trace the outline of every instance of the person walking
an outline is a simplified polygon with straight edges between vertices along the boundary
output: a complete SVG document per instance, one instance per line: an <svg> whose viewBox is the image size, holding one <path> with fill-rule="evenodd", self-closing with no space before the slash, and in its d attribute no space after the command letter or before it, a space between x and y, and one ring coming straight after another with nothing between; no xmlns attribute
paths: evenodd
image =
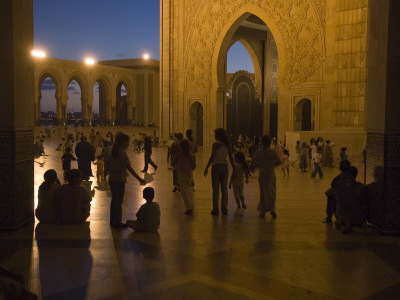
<svg viewBox="0 0 400 300"><path fill-rule="evenodd" d="M321 161L321 153L322 149L319 147L318 147L316 152L314 152L312 157L312 161L314 168L314 170L312 174L311 173L311 178L315 178L315 177L317 173L319 174L319 178L321 179L323 178L323 174L320 163Z"/></svg>
<svg viewBox="0 0 400 300"><path fill-rule="evenodd" d="M149 164L154 168L154 172L157 170L158 166L153 162L151 158L152 152L152 142L151 137L144 134L144 156L145 164L144 169L140 172L147 173Z"/></svg>
<svg viewBox="0 0 400 300"><path fill-rule="evenodd" d="M109 182L112 196L110 210L110 224L113 228L124 227L126 226L121 222L122 218L122 206L124 195L126 180L128 171L141 183L139 184L145 185L146 183L143 179L139 177L133 169L132 169L130 161L127 155L126 151L129 145L129 136L125 134L121 133L116 136L114 145L111 152L110 162L109 169Z"/></svg>
<svg viewBox="0 0 400 300"><path fill-rule="evenodd" d="M258 178L260 193L260 200L257 208L260 213L259 214L260 217L265 217L265 213L270 212L273 219L277 217L275 204L276 202L276 179L275 172L274 168L280 165L281 161L278 155L275 151L270 149L271 145L271 139L269 135L264 135L261 142L262 146L254 155L252 161L252 169L259 169L259 174Z"/></svg>
<svg viewBox="0 0 400 300"><path fill-rule="evenodd" d="M89 177L93 177L93 174L91 168L91 162L94 161L94 153L92 145L88 142L86 136L82 135L81 137L81 141L76 145L75 149L75 153L78 160L78 169L81 170L82 174L82 179L85 180L89 180Z"/></svg>
<svg viewBox="0 0 400 300"><path fill-rule="evenodd" d="M222 199L221 200L221 210L222 214L227 215L228 211L227 207L228 201L228 178L229 174L228 163L228 158L233 170L234 166L234 162L229 141L225 129L221 128L217 128L214 132L215 137L215 141L212 146L212 152L206 167L204 171L204 176L207 176L208 172L208 168L212 165L211 177L212 181L213 199L213 208L211 212L212 215L217 216L219 215L219 189L221 188Z"/></svg>
<svg viewBox="0 0 400 300"><path fill-rule="evenodd" d="M190 152L195 158L195 154L198 152L196 140L193 137L193 130L191 129L187 129L186 132L186 137L189 142L190 146ZM194 192L194 187L195 185L194 180L192 175L192 181L191 186Z"/></svg>
<svg viewBox="0 0 400 300"><path fill-rule="evenodd" d="M171 164L174 169L177 173L178 182L181 192L186 208L185 214L190 215L193 213L193 207L194 209L193 200L193 192L192 188L193 176L193 171L196 166L195 158L190 149L190 142L184 138L180 143L180 152L173 156Z"/></svg>

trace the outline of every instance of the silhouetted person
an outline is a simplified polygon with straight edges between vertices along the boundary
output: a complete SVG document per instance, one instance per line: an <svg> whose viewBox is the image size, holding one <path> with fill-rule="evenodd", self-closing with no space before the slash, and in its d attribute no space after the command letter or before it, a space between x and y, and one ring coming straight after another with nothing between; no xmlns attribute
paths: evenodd
<svg viewBox="0 0 400 300"><path fill-rule="evenodd" d="M339 175L334 178L331 184L332 189L335 195L336 203L336 210L337 216L339 220L336 224L337 229L341 229L341 225L345 225L345 229L341 232L346 233L351 233L352 230L351 225L351 220L353 208L356 197L356 182L354 176L350 171L350 163L346 160L340 161L340 170L342 171Z"/></svg>
<svg viewBox="0 0 400 300"><path fill-rule="evenodd" d="M204 176L207 176L208 168L212 165L211 177L212 181L213 199L213 208L211 212L212 215L217 216L219 215L219 189L221 188L222 199L221 200L221 212L225 215L227 215L228 211L227 207L228 203L228 175L229 177L228 160L229 160L233 170L234 166L234 160L232 155L231 148L226 131L222 128L218 128L214 130L215 141L212 146L212 152L206 167L204 171Z"/></svg>
<svg viewBox="0 0 400 300"><path fill-rule="evenodd" d="M56 197L59 209L59 222L63 224L75 224L84 223L90 214L90 209L91 205L90 203L92 199L91 197L85 188L81 186L82 180L82 176L80 170L76 169L66 171L66 177L68 184L65 184L58 188L56 193Z"/></svg>
<svg viewBox="0 0 400 300"><path fill-rule="evenodd" d="M126 222L126 226L131 227L134 231L139 232L145 232L156 231L160 224L160 208L158 202L153 202L154 196L154 189L150 187L146 187L143 191L143 197L147 202L141 206L136 215L137 220L129 220Z"/></svg>
<svg viewBox="0 0 400 300"><path fill-rule="evenodd" d="M129 136L125 134L121 133L116 136L115 143L112 149L111 153L109 175L109 182L111 190L111 197L112 195L110 210L110 225L115 228L125 227L125 224L121 223L122 217L122 205L124 196L126 180L128 170L142 185L147 183L137 175L136 172L132 169L130 161L126 153L126 149L128 148L129 144Z"/></svg>
<svg viewBox="0 0 400 300"><path fill-rule="evenodd" d="M81 140L82 141L77 144L75 149L75 153L78 159L78 168L82 173L82 179L84 180L88 180L90 179L88 178L93 176L91 168L91 162L94 161L94 153L92 145L88 142L87 142L87 137L83 136L82 135Z"/></svg>
<svg viewBox="0 0 400 300"><path fill-rule="evenodd" d="M77 159L73 156L71 152L73 150L69 147L67 147L65 151L65 152L61 158L62 162L62 165L64 173L64 178L65 180L65 175L67 171L71 169L71 161L76 161Z"/></svg>
<svg viewBox="0 0 400 300"><path fill-rule="evenodd" d="M58 206L56 200L56 191L60 186L60 182L58 178L55 170L51 169L44 172L44 182L39 186L38 195L38 205L35 211L36 218L41 222L46 223L56 223L58 220Z"/></svg>
<svg viewBox="0 0 400 300"><path fill-rule="evenodd" d="M147 173L148 168L148 164L150 164L154 169L154 171L156 171L158 167L152 160L151 158L152 152L152 144L151 137L146 135L144 138L144 156L145 164L144 169L140 172Z"/></svg>

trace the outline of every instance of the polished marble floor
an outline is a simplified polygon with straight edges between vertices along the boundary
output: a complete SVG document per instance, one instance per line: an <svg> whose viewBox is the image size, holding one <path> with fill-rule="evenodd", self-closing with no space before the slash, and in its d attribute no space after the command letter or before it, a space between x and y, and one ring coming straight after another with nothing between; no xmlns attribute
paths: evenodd
<svg viewBox="0 0 400 300"><path fill-rule="evenodd" d="M149 185L155 188L157 201L162 209L161 224L158 233L135 233L130 229L110 229L109 224L110 193L106 185L92 184L95 191L89 224L67 226L32 223L12 233L0 233L0 264L22 274L26 280L25 286L30 291L38 295L39 299L326 299L400 299L400 241L398 237L382 236L370 228L356 228L353 234L346 235L321 222L325 215L325 192L334 176L339 173L337 169L324 169L324 179L310 179L310 173L301 173L299 169L293 167L289 178L284 178L281 170L277 168L277 219L273 219L268 215L262 220L255 209L258 201L258 186L256 176L252 176L244 189L248 209L237 209L230 189L229 194L229 216L211 217L211 178L202 176L211 149L201 149L197 157L197 168L195 172L195 211L193 216L187 216L180 194L172 192L172 175L166 160L166 148L154 148L153 160L160 166ZM35 160L35 196L45 170L53 168L61 173L61 154L55 150L57 142L49 139L45 144L45 150L48 155ZM141 194L143 188L131 175L128 180L123 208L123 221L135 218L135 213L143 202ZM143 169L143 153L135 153L131 147L128 152L135 171Z"/></svg>

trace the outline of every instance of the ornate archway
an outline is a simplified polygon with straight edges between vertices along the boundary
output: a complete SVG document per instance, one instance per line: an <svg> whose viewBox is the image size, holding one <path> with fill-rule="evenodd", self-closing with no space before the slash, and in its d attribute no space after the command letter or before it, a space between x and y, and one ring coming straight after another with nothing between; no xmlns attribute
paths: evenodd
<svg viewBox="0 0 400 300"><path fill-rule="evenodd" d="M296 131L310 131L314 129L312 100L306 98L302 98L296 105L294 112L295 113L293 129Z"/></svg>
<svg viewBox="0 0 400 300"><path fill-rule="evenodd" d="M171 43L163 44L162 50L163 54L162 97L164 106L169 105L170 109L164 111L163 118L168 121L168 128L164 126L164 135L171 129L175 131L183 130L187 116L184 103L193 94L199 95L204 106L205 118L206 144L211 144L213 128L226 126L226 94L227 90L226 75L226 53L231 45L235 34L241 25L251 23L251 18L256 18L268 27L271 35L274 39L279 57L279 76L277 82L277 89L273 91L268 91L260 87L264 102L267 94L277 93L279 101L279 134L283 135L290 127L289 116L290 93L294 89L314 84L322 85L323 79L322 75L323 71L324 51L323 21L325 15L319 1L275 0L261 1L257 0L233 1L226 0L214 1L187 1L180 2L185 12L184 17L173 23L183 30L176 31L169 27L170 22L166 19L163 26L162 39ZM251 58L258 63L254 70L262 70L265 65L261 55L256 54ZM250 43L242 43L249 47ZM179 31L184 34L174 34ZM180 47L170 47L176 44ZM265 115L270 114L266 110ZM254 24L258 26L263 24Z"/></svg>
<svg viewBox="0 0 400 300"><path fill-rule="evenodd" d="M263 105L258 99L256 91L257 89L251 74L245 71L238 71L234 76L229 83L227 97L227 120L226 125L227 133L235 138L240 134L252 137L256 135L262 135L263 113Z"/></svg>
<svg viewBox="0 0 400 300"><path fill-rule="evenodd" d="M194 136L198 146L203 146L203 107L200 103L196 101L190 106L190 127L193 131L193 136Z"/></svg>

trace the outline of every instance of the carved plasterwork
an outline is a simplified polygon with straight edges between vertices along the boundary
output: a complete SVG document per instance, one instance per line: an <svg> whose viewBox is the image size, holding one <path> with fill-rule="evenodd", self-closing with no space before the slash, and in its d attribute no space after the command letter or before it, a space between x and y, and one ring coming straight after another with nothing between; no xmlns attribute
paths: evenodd
<svg viewBox="0 0 400 300"><path fill-rule="evenodd" d="M185 4L188 8L185 16L187 28L185 30L186 35L185 52L185 68L187 80L194 83L194 87L198 89L204 89L211 86L211 75L212 57L217 41L223 28L235 12L248 4L258 8L268 16L266 21L275 23L274 27L279 30L273 34L279 34L283 42L287 66L285 82L290 85L297 85L305 83L322 68L323 58L323 28L321 24L321 17L318 12L323 10L325 0L242 0L238 1L226 0L211 0L207 1L191 0L186 0Z"/></svg>

